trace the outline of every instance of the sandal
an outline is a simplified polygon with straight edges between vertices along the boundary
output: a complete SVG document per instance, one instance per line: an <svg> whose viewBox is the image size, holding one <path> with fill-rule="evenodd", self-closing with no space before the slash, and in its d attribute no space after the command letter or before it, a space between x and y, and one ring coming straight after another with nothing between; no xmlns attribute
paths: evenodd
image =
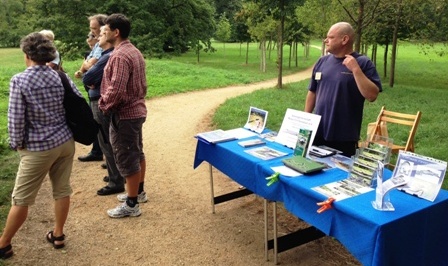
<svg viewBox="0 0 448 266"><path fill-rule="evenodd" d="M53 231L49 231L46 236L46 240L50 243L52 244L55 249L60 249L64 247L65 245L64 243L60 244L55 244L55 241L64 241L65 239L65 235L63 234L62 236L56 237L53 235Z"/></svg>
<svg viewBox="0 0 448 266"><path fill-rule="evenodd" d="M1 248L0 249L0 259L4 259L3 260L10 258L13 254L12 246L10 244L5 247Z"/></svg>

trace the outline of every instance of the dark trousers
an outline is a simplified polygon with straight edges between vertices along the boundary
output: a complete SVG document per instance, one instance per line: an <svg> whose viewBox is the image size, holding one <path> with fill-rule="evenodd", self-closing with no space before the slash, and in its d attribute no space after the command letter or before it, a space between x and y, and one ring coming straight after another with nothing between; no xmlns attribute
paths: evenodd
<svg viewBox="0 0 448 266"><path fill-rule="evenodd" d="M124 187L124 181L125 183L123 176L119 172L116 165L112 148L110 144L109 137L110 117L105 115L99 110L97 101L93 102L92 100L91 104L94 115L95 120L99 123L102 129L102 132L99 132L98 135L99 143L104 154L106 159L108 175L109 177L109 181L107 186L112 187Z"/></svg>
<svg viewBox="0 0 448 266"><path fill-rule="evenodd" d="M99 141L98 136L94 141L92 145L92 149L91 149L90 153L95 156L101 157L103 156L103 152L99 143ZM92 103L96 104L97 106L97 101L90 101L90 106L92 109L92 113L93 111L93 107ZM94 115L95 117L95 114Z"/></svg>
<svg viewBox="0 0 448 266"><path fill-rule="evenodd" d="M93 142L91 151L90 153L95 156L102 157L103 155L103 153L100 146L99 142L98 137L97 137L94 142Z"/></svg>

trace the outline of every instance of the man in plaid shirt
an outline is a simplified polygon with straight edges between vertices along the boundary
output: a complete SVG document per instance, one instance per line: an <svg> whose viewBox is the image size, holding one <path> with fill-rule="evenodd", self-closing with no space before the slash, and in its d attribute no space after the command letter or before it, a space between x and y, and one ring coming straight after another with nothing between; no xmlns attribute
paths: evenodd
<svg viewBox="0 0 448 266"><path fill-rule="evenodd" d="M107 41L115 47L104 70L101 88L101 97L99 101L99 108L106 115L110 115L110 143L113 149L115 160L120 174L125 177L127 194L121 194L116 197L124 203L107 211L108 215L113 218L118 218L130 216L137 216L141 214L139 203L147 201L144 189L144 179L146 167L145 157L142 140L142 126L146 119L147 111L145 101L147 87L145 69L145 62L142 54L128 39L130 28L130 21L123 14L112 14L106 20L106 24L103 32Z"/></svg>

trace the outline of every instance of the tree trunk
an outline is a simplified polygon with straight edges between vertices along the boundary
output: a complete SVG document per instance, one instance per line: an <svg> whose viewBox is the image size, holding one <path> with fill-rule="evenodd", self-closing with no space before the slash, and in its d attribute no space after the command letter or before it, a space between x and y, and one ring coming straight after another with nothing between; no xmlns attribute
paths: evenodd
<svg viewBox="0 0 448 266"><path fill-rule="evenodd" d="M360 52L361 44L362 29L364 21L363 22L364 14L364 8L365 2L363 1L359 1L359 9L357 21L356 33L355 46L355 50L356 52Z"/></svg>
<svg viewBox="0 0 448 266"><path fill-rule="evenodd" d="M260 64L260 71L264 72L262 73L266 72L266 40L264 39L260 41L260 49L261 53Z"/></svg>
<svg viewBox="0 0 448 266"><path fill-rule="evenodd" d="M271 48L273 45L272 46L273 41L272 43L272 38L271 36L267 47L268 48L266 48L268 52L268 58L271 59Z"/></svg>
<svg viewBox="0 0 448 266"><path fill-rule="evenodd" d="M372 51L371 58L372 62L376 65L377 59L376 61L377 57L377 44L374 44L372 47Z"/></svg>
<svg viewBox="0 0 448 266"><path fill-rule="evenodd" d="M362 44L363 50L363 54L366 55L368 54L369 47L370 46L366 44Z"/></svg>
<svg viewBox="0 0 448 266"><path fill-rule="evenodd" d="M280 7L281 14L280 25L278 31L278 45L277 43L278 49L278 60L277 58L278 66L278 81L277 86L280 90L282 87L282 82L283 62L283 36L285 20L284 9L284 2L285 1L281 0Z"/></svg>
<svg viewBox="0 0 448 266"><path fill-rule="evenodd" d="M396 56L397 50L399 21L401 16L402 5L402 1L399 1L398 5L397 12L395 19L395 23L394 27L392 44L391 65L389 81L389 86L392 88L394 84Z"/></svg>
<svg viewBox="0 0 448 266"><path fill-rule="evenodd" d="M201 62L200 61L200 45L198 41L197 50L197 63Z"/></svg>
<svg viewBox="0 0 448 266"><path fill-rule="evenodd" d="M291 63L293 52L293 45L291 44L289 45L290 49L289 58L289 63L288 64L290 69L291 67Z"/></svg>
<svg viewBox="0 0 448 266"><path fill-rule="evenodd" d="M387 72L388 60L388 50L389 46L390 45L386 44L384 53L383 62L384 60L383 67L383 75L386 79L387 76Z"/></svg>
<svg viewBox="0 0 448 266"><path fill-rule="evenodd" d="M295 66L298 67L298 42L296 42L294 43L295 49Z"/></svg>
<svg viewBox="0 0 448 266"><path fill-rule="evenodd" d="M325 43L326 42L322 41L321 54L321 56L324 56L326 53L326 48Z"/></svg>
<svg viewBox="0 0 448 266"><path fill-rule="evenodd" d="M392 88L394 86L395 70L396 57L397 43L397 39L398 39L397 35L398 31L398 27L396 23L393 35L392 47L391 58L391 65L389 81L389 86Z"/></svg>
<svg viewBox="0 0 448 266"><path fill-rule="evenodd" d="M249 44L251 43L247 42L246 53L246 61L245 59L246 66L248 64L248 60L249 46Z"/></svg>

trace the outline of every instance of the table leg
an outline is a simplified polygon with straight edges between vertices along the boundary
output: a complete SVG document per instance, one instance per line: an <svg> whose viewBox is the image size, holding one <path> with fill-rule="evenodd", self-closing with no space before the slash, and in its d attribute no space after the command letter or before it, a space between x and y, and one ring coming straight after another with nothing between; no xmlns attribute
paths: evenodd
<svg viewBox="0 0 448 266"><path fill-rule="evenodd" d="M267 199L264 199L264 236L265 236L264 240L265 256L265 260L268 261L269 261L268 250L268 203Z"/></svg>
<svg viewBox="0 0 448 266"><path fill-rule="evenodd" d="M213 165L209 164L209 170L210 180L211 196L212 213L215 214L215 210L214 195L214 190L213 177L212 166Z"/></svg>
<svg viewBox="0 0 448 266"><path fill-rule="evenodd" d="M277 265L278 263L278 242L277 223L277 205L275 201L273 203L273 232L274 250L274 264Z"/></svg>

